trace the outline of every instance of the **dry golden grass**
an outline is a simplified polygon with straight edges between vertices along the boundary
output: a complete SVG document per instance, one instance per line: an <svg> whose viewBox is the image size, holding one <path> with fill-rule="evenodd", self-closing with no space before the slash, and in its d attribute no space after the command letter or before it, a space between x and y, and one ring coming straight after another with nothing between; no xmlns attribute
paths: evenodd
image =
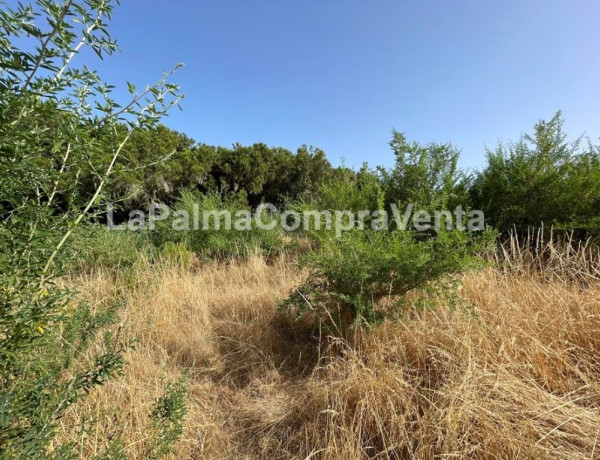
<svg viewBox="0 0 600 460"><path fill-rule="evenodd" d="M175 380L183 374L188 378L189 394L185 431L174 458L286 459L290 458L347 459L374 458L471 458L600 459L600 281L590 274L584 283L575 283L555 271L556 276L541 276L523 262L517 266L514 253L506 270L488 268L462 277L459 306L450 309L445 298L433 299L436 309L410 309L403 321L386 323L370 332L358 334L353 346L318 335L320 330L307 322L296 322L277 311L277 304L303 277L291 260L283 258L268 264L257 256L245 262L207 265L190 269L170 265L151 266L145 263L118 280L101 271L75 280L87 299L98 305L116 297L123 298L123 335L140 338L136 351L129 352L125 375L102 388L72 409L64 422L64 437L77 436L68 430L85 417L95 416L99 424L85 440L81 458L87 458L107 439L120 435L131 458L143 458L149 442L148 414L156 397L162 392L165 380Z"/></svg>

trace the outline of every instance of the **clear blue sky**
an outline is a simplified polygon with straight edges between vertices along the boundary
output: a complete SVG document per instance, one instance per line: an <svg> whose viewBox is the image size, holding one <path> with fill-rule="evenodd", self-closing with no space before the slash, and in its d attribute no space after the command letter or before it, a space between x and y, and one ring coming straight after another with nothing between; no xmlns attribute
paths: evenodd
<svg viewBox="0 0 600 460"><path fill-rule="evenodd" d="M124 0L115 12L112 30L123 52L96 66L108 81L117 84L129 79L139 85L153 81L164 70L180 61L187 64L174 79L186 93L182 112L174 112L164 123L204 143L225 145L260 142L294 149L304 143L322 148L335 165L342 156L348 166L391 164L394 159L387 145L393 126L417 141L451 141L462 150L461 164L468 168L484 165L484 145L495 146L499 140L515 139L541 118L550 118L558 108L564 111L567 131L574 137L585 132L596 142L600 136L600 3L596 0L467 0L411 1L389 0L234 0L192 1Z"/></svg>

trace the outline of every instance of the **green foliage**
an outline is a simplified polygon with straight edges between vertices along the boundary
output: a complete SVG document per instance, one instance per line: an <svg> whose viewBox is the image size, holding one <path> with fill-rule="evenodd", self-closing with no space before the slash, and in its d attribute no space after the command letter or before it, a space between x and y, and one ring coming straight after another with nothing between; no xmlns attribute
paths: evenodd
<svg viewBox="0 0 600 460"><path fill-rule="evenodd" d="M147 208L152 201L171 202L177 190L194 187L204 179L210 167L211 156L205 150L195 148L195 142L184 134L179 133L164 126L135 130L123 150L122 160L115 169L113 180L107 187L107 194L119 200L122 206L131 209ZM93 191L93 186L80 191L86 196L90 196Z"/></svg>
<svg viewBox="0 0 600 460"><path fill-rule="evenodd" d="M273 156L272 151L264 144L257 144L245 147L239 144L235 144L232 149L221 149L218 161L214 166L212 172L216 179L220 191L234 193L234 194L243 191L250 195L256 195L261 192L265 184L269 179L272 166Z"/></svg>
<svg viewBox="0 0 600 460"><path fill-rule="evenodd" d="M313 243L318 243L321 239L335 234L337 222L335 211L349 211L354 213L365 212L364 225L368 228L371 224L372 219L371 212L383 210L384 204L384 192L379 178L375 172L369 169L366 164L357 172L342 167L335 171L331 178L321 184L314 195L310 195L305 199L287 205L288 210L297 212L302 220L297 234L309 237ZM345 226L347 222L342 216L342 222Z"/></svg>
<svg viewBox="0 0 600 460"><path fill-rule="evenodd" d="M170 454L173 450L175 444L180 437L183 431L183 421L187 411L185 400L187 396L187 388L183 380L173 384L169 383L163 395L157 399L150 415L153 423L152 446L145 458L152 459L158 459Z"/></svg>
<svg viewBox="0 0 600 460"><path fill-rule="evenodd" d="M158 256L162 260L178 265L181 265L186 267L189 266L192 260L192 253L188 249L186 245L182 243L176 243L167 241L163 246Z"/></svg>
<svg viewBox="0 0 600 460"><path fill-rule="evenodd" d="M73 259L69 265L69 270L83 271L100 268L107 268L113 270L117 270L132 267L142 255L150 256L154 250L147 234L140 232L110 230L102 225L94 224L80 227L74 234L69 246L65 250Z"/></svg>
<svg viewBox="0 0 600 460"><path fill-rule="evenodd" d="M600 147L588 144L587 150L574 158L567 173L568 178L568 185L563 191L561 198L561 208L565 213L561 218L557 219L558 227L567 230L579 229L596 238L600 237Z"/></svg>
<svg viewBox="0 0 600 460"><path fill-rule="evenodd" d="M400 208L412 203L417 208L426 210L430 212L438 209L452 209L461 204L465 206L468 200L467 187L467 180L464 174L458 167L459 151L450 144L441 144L431 143L423 147L415 142L409 143L403 134L394 130L392 140L390 144L396 159L395 167L390 170L380 169L386 194L386 204L396 203Z"/></svg>
<svg viewBox="0 0 600 460"><path fill-rule="evenodd" d="M57 2L40 0L31 5L3 6L0 15L0 282L0 458L63 458L72 455L72 446L51 446L58 422L70 405L121 370L123 352L128 346L106 331L103 342L91 352L88 347L115 321L115 310L94 311L77 300L77 296L53 282L73 262L68 250L73 234L103 200L106 186L120 161L123 148L135 129L151 127L179 98L177 87L168 83L166 74L157 84L137 93L131 85L131 100L120 104L112 98L113 87L104 83L96 72L87 67L76 68L72 65L80 50L87 47L101 57L113 53L117 46L108 33L107 22L112 14L113 2L106 0ZM84 183L90 186L89 192L82 193ZM90 360L81 359L88 349Z"/></svg>
<svg viewBox="0 0 600 460"><path fill-rule="evenodd" d="M600 155L598 149L588 144L587 150L582 150L580 140L569 144L563 129L563 121L560 111L549 121L541 121L535 125L534 134L523 136L518 142L500 146L494 151L487 151L488 166L477 175L471 190L474 206L484 211L489 222L501 231L517 230L524 233L529 227L550 226L567 229L581 229L592 234L597 233L600 198Z"/></svg>
<svg viewBox="0 0 600 460"><path fill-rule="evenodd" d="M307 257L306 263L311 270L311 274L307 281L284 303L282 307L295 309L299 314L314 312L325 318L333 318L343 326L363 323L375 323L395 312L409 291L426 287L430 283L448 275L476 267L481 264L480 252L490 250L490 244L493 240L493 234L486 234L478 238L461 231L445 231L430 239L410 231L355 231L345 233L339 238L324 238L321 242L321 249ZM384 297L392 298L395 303L384 311L375 309Z"/></svg>
<svg viewBox="0 0 600 460"><path fill-rule="evenodd" d="M301 199L308 199L318 194L319 187L330 179L335 172L322 150L317 148L302 145L293 155L281 149L276 150L275 162L272 168L272 175L270 181L265 185L263 200L278 205Z"/></svg>
<svg viewBox="0 0 600 460"><path fill-rule="evenodd" d="M115 342L110 335L106 336L102 348L89 363L77 362L77 358L83 353L101 330L114 321L114 309L92 312L88 306L75 301L72 292L48 284L40 291L38 280L19 276L1 275L0 283L0 458L49 458L50 454L45 450L56 434L56 423L69 407L93 388L119 373L123 364L122 353L128 345ZM64 446L53 453L55 457L68 456L70 446Z"/></svg>
<svg viewBox="0 0 600 460"><path fill-rule="evenodd" d="M420 233L409 230L370 230L371 215L364 220L364 229L357 228L340 234L324 231L310 232L311 236L317 240L319 249L306 257L305 262L311 272L307 281L283 303L282 307L294 310L299 314L313 312L343 333L351 325L376 323L400 311L409 292L420 289L430 289L436 286L435 282L450 275L479 266L482 262L480 253L491 249L494 238L493 231L476 236L460 230L442 230ZM362 211L382 211L386 205L396 204L401 209L409 204L426 211L447 210L467 202L467 179L457 166L458 151L448 144L430 144L424 147L414 143L408 143L403 135L395 131L391 145L396 156L396 166L390 170L379 168L379 175L364 167L356 173L341 169L318 189L320 193L311 200L295 205L298 210ZM382 301L387 298L385 308Z"/></svg>
<svg viewBox="0 0 600 460"><path fill-rule="evenodd" d="M160 125L155 128L136 129L123 149L122 159L114 168L111 182L105 185L105 193L119 203L121 209L116 211L116 220L120 221L126 218L129 211L136 209L147 209L152 202L160 202L172 206L183 192L217 193L225 197L244 193L250 206L254 208L264 201L281 205L288 201L313 195L322 183L331 176L333 169L321 150L302 146L295 154L283 148L271 148L261 143L245 146L236 143L232 148L217 147L196 143L185 135ZM88 162L77 169L70 169L62 174L64 178L60 183L77 180L76 198L80 204L94 195L97 182L93 174L107 159L107 152L112 150L111 145L102 146L103 138L100 133L92 133L98 153ZM64 210L73 199L59 185L55 200L55 206Z"/></svg>
<svg viewBox="0 0 600 460"><path fill-rule="evenodd" d="M315 209L326 210L347 210L355 212L363 210L375 211L383 208L384 191L378 177L374 171L369 170L365 163L362 168L356 173L347 169L340 169L332 178L321 185L315 195L310 201L311 206Z"/></svg>
<svg viewBox="0 0 600 460"><path fill-rule="evenodd" d="M253 253L259 252L267 255L279 252L283 247L283 241L281 229L276 223L277 216L270 216L265 209L261 214L261 221L267 223L273 223L272 229L263 229L256 223L256 212L251 211L243 195L231 195L226 199L215 193L205 195L189 192L185 192L173 210L169 219L158 223L157 228L152 237L155 244L160 247L171 244L183 244L191 251L202 257L226 259L233 257L239 257L243 258ZM226 218L220 215L221 213L231 216L231 230L227 230ZM235 224L238 219L244 221L243 230L235 230ZM189 221L180 219L177 212L184 211L189 217ZM207 217L205 226L204 211L216 213ZM197 228L194 228L194 216L198 216L197 223ZM183 223L188 230L178 230Z"/></svg>

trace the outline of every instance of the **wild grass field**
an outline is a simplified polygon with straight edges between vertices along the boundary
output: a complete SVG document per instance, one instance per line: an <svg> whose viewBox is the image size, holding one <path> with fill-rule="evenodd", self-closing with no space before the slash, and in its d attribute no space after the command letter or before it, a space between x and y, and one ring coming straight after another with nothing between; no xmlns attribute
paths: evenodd
<svg viewBox="0 0 600 460"><path fill-rule="evenodd" d="M138 261L132 269L116 274L98 268L66 280L97 308L121 300L121 335L138 340L135 350L127 352L124 376L92 391L92 395L71 408L62 422L60 440L80 436L73 428L90 417L99 423L82 441L81 458L90 458L113 437L120 437L129 458L143 458L152 442L148 414L167 381L186 380L188 391L184 431L171 458L250 459L471 458L600 459L600 275L597 253L582 248L546 246L526 249L513 242L488 267L460 275L455 295L430 296L426 303L418 301L429 294L413 293L412 302L399 321L387 321L371 330L359 328L346 340L329 333L308 317L297 322L277 306L304 279L305 273L297 268L295 256L284 254L268 262L259 254L242 261L173 263Z"/></svg>
<svg viewBox="0 0 600 460"><path fill-rule="evenodd" d="M355 78L390 100L372 101L358 89L343 100L375 107L412 107L420 112L391 117L384 126L410 119L427 123L401 126L377 148L362 143L379 132L370 110L321 111L314 103L333 91L326 80L346 71L323 68L320 51L347 38L320 40L316 65L301 65L298 83L317 78L320 97L304 97L304 91L271 89L254 101L227 88L231 103L203 84L226 83L234 62L237 76L269 75L259 56L268 57L279 71L298 67L298 53L263 52L263 44L241 58L218 51L227 74L200 76L189 89L214 101L177 120L203 137L197 141L160 123L183 99L179 63L153 78L161 53L186 52L186 47L158 46L157 42L179 36L161 28L168 13L194 20L188 9L146 5L119 27L144 40L144 50L126 61L137 69L119 88L105 59L119 50L110 25L120 0L36 0L2 3L0 21L0 460L317 459L600 459L600 143L577 131L583 120L594 125L587 96L569 135L561 111L534 124L531 132L479 152L446 140L454 121L463 123L462 134L477 137L476 121L487 121L486 134L498 140L514 131L526 105L543 110L574 97L528 99L518 90L497 109L486 103L460 116L456 100L482 101L482 95L504 93L486 76L484 92L457 99L454 89L436 91L424 104L407 104L396 91ZM209 34L216 45L249 27L253 36L260 29L250 17L240 29L228 12L226 33ZM289 141L326 139L340 135L348 151L305 145L290 150ZM299 45L306 41L286 23L252 6L270 22L265 45L282 43L272 26L288 27ZM248 131L238 114L269 129L267 139L247 146L236 141L264 136L267 131ZM299 111L279 97L294 94L315 107ZM386 57L385 61L402 63L402 71L382 73L406 77L413 61ZM356 54L353 40L326 67ZM381 73L377 65L351 65L367 77ZM467 168L460 158L462 147L479 162ZM385 35L374 22L378 35L400 40L404 25ZM346 117L366 116L359 129L350 129ZM325 7L342 21L347 4ZM363 151L364 158L346 164L343 155ZM161 16L157 26L138 15L153 12ZM275 126L262 119L261 109L283 124ZM222 114L226 138L218 136L217 120ZM361 13L354 38L366 33ZM530 86L548 92L551 86L532 80ZM532 63L546 77L560 74ZM294 59L291 68L269 56ZM223 26L203 14L204 25ZM207 32L178 25L178 32ZM526 81L522 67L511 75ZM568 54L570 47L544 49ZM211 123L192 129L191 120ZM337 34L334 22L322 30ZM311 125L326 137L312 137ZM207 144L212 138L232 147ZM565 60L543 58L548 65ZM287 77L271 81L291 84Z"/></svg>

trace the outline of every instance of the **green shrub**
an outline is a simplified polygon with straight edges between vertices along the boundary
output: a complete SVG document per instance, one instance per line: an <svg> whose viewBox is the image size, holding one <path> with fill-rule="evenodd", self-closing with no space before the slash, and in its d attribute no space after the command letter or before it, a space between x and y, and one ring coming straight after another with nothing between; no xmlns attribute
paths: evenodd
<svg viewBox="0 0 600 460"><path fill-rule="evenodd" d="M312 208L322 210L346 210L357 212L363 210L375 211L379 209L383 209L384 203L384 192L378 176L374 171L369 170L365 163L359 171L355 173L349 170L340 170L337 175L320 185L317 192L309 202Z"/></svg>
<svg viewBox="0 0 600 460"><path fill-rule="evenodd" d="M59 286L56 281L74 261L67 250L79 228L102 203L104 188L120 164L122 149L136 128L151 126L179 99L177 86L166 83L169 74L140 94L130 85L131 100L119 103L112 99L113 87L102 82L97 73L86 66L74 68L71 60L85 44L101 56L110 55L117 48L106 27L114 6L110 0L57 2L39 0L33 4L17 4L12 8L3 5L0 16L0 183L0 458L63 458L77 456L73 445L58 445L55 440L58 422L72 404L109 378L118 374L123 364L123 353L128 346L111 333L116 309L93 310L78 300L76 294ZM101 260L115 256L106 248L111 244L102 238L104 248L84 246ZM90 185L91 194L82 198L80 188L82 183ZM102 330L104 341L99 343Z"/></svg>
<svg viewBox="0 0 600 460"><path fill-rule="evenodd" d="M1 274L0 279L0 458L48 458L49 454L46 449L56 434L57 422L69 407L93 388L119 373L123 364L122 353L128 345L115 343L111 335L107 335L101 352L96 353L90 364L76 361L89 346L98 333L114 322L116 310L92 311L87 305L74 301L73 293L49 284L40 290L38 278L26 277L23 273ZM53 457L69 456L70 445L56 446Z"/></svg>
<svg viewBox="0 0 600 460"><path fill-rule="evenodd" d="M343 234L340 238L323 238L320 251L310 254L304 263L312 270L308 280L282 304L282 308L293 309L299 314L313 312L325 318L333 318L337 324L343 327L364 323L375 323L395 313L402 305L406 294L412 290L423 288L435 280L479 266L482 262L479 253L490 249L494 235L490 233L476 238L467 233L458 231L444 231L433 237L425 237L410 231L364 231L354 230ZM395 302L384 311L376 311L377 303L387 296Z"/></svg>
<svg viewBox="0 0 600 460"><path fill-rule="evenodd" d="M192 260L193 255L188 249L185 244L181 243L176 243L168 241L162 247L158 255L158 257L162 260L179 265L185 266L189 266Z"/></svg>
<svg viewBox="0 0 600 460"><path fill-rule="evenodd" d="M292 240L292 247L297 241L297 237L305 238L314 246L318 246L321 240L335 235L337 222L336 211L351 211L355 216L360 212L367 212L363 220L364 227L370 227L373 219L371 213L383 210L384 204L384 192L379 178L375 172L368 169L366 163L357 173L343 168L337 171L336 175L319 186L316 194L306 199L289 204L288 210L298 213L301 219L299 227ZM344 226L348 223L347 217L341 216L341 221Z"/></svg>
<svg viewBox="0 0 600 460"><path fill-rule="evenodd" d="M578 230L583 236L598 236L598 210L600 206L600 149L590 144L582 147L581 139L569 143L563 129L564 121L559 111L550 121L541 121L535 125L533 134L524 136L516 142L498 146L496 150L487 150L487 165L475 178L471 190L473 205L484 212L489 223L502 232L515 230L521 234L526 234L529 228L539 228L543 225L548 230L553 226L565 230Z"/></svg>
<svg viewBox="0 0 600 460"><path fill-rule="evenodd" d="M164 394L156 400L155 404L150 414L153 424L152 445L144 458L151 459L158 459L171 454L176 443L180 437L183 431L183 421L187 411L186 403L187 389L184 381L167 384Z"/></svg>
<svg viewBox="0 0 600 460"><path fill-rule="evenodd" d="M150 256L152 252L152 246L147 233L130 231L125 230L121 231L111 230L102 225L89 225L80 228L75 234L68 248L71 254L73 270L86 270L92 268L106 268L114 270L132 267L142 255Z"/></svg>
<svg viewBox="0 0 600 460"><path fill-rule="evenodd" d="M441 209L452 209L461 204L464 208L468 203L467 177L458 166L459 150L449 143L445 144L431 143L424 145L414 142L408 142L404 134L394 130L392 140L390 144L395 156L395 166L389 170L380 168L387 206L393 203L402 208L411 203L417 208L425 209L430 212Z"/></svg>
<svg viewBox="0 0 600 460"><path fill-rule="evenodd" d="M246 257L252 253L259 252L267 255L279 252L283 247L283 242L281 228L277 225L271 230L260 229L256 223L255 213L250 211L243 195L231 196L225 201L219 194L211 194L203 195L189 192L185 192L168 219L157 223L157 229L152 233L153 240L157 246L161 247L168 243L178 243L183 244L191 251L202 257L213 258ZM249 215L249 230L226 229L224 220L220 220L220 229L215 224L215 219L210 217L208 228L203 228L203 211L225 211L230 213L233 225L239 212ZM185 211L190 217L189 230L177 230L172 227L177 218L176 212L180 210ZM196 212L199 217L199 229L193 229L193 216ZM264 222L270 222L278 216L269 216L263 210L262 218Z"/></svg>

